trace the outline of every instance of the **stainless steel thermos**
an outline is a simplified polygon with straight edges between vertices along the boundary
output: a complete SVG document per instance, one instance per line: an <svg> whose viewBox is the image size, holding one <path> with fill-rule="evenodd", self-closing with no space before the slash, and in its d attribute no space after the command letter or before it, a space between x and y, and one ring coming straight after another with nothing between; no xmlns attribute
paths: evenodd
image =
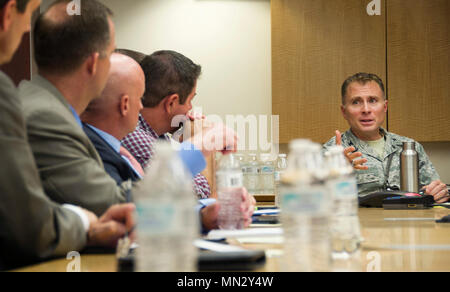
<svg viewBox="0 0 450 292"><path fill-rule="evenodd" d="M415 142L403 142L403 149L400 155L400 165L401 169L400 178L401 190L410 192L419 193L419 165L418 154L415 149Z"/></svg>

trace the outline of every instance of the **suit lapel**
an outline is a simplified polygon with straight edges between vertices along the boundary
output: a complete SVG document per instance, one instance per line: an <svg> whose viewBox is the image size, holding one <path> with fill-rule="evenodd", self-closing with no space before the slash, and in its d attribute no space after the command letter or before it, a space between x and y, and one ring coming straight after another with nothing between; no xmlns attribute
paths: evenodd
<svg viewBox="0 0 450 292"><path fill-rule="evenodd" d="M133 181L138 179L138 178L134 171L131 167L115 149L96 132L92 129L86 124L83 124L83 128L87 135L92 141L100 155L106 159L106 155L109 155L111 161L119 171L123 177L131 177Z"/></svg>

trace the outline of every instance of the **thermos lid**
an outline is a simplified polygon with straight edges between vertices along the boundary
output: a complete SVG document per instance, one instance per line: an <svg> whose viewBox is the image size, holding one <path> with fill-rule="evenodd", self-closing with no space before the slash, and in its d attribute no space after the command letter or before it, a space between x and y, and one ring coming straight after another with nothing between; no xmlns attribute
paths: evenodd
<svg viewBox="0 0 450 292"><path fill-rule="evenodd" d="M415 142L411 141L413 142L403 142L403 150L415 150Z"/></svg>

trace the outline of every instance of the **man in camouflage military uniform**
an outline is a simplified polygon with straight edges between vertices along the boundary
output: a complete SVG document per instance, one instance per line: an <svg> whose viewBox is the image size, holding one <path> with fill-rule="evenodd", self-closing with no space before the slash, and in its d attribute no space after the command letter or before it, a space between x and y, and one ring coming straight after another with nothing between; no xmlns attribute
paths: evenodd
<svg viewBox="0 0 450 292"><path fill-rule="evenodd" d="M387 101L382 80L374 74L359 73L348 78L342 86L342 101L341 110L344 117L350 125L350 129L342 135L338 130L335 136L323 146L326 150L331 145L341 144L345 149L345 154L347 158L353 165L356 171L359 193L360 197L370 193L387 189L400 189L400 156L403 146L403 142L410 142L414 140L388 132L381 127L384 121L387 110ZM423 146L416 142L416 149L419 159L419 184L424 187L427 194L434 196L436 202L441 203L448 201L449 196L447 186L439 180L439 176L424 150Z"/></svg>

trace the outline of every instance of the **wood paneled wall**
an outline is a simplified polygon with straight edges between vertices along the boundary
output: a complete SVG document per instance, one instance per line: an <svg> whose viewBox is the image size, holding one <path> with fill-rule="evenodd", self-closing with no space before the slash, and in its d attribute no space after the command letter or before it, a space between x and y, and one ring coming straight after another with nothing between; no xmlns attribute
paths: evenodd
<svg viewBox="0 0 450 292"><path fill-rule="evenodd" d="M325 142L333 135L336 129L346 130L348 127L340 112L340 87L347 77L357 72L369 71L378 74L385 79L386 63L385 19L381 17L369 17L366 12L366 4L360 0L272 0L272 51L273 115L280 115L280 143L286 143L295 138L309 138L319 142Z"/></svg>
<svg viewBox="0 0 450 292"><path fill-rule="evenodd" d="M407 1L407 6L404 0L388 0L388 55L388 69L389 119L389 130L402 135L412 137L417 140L426 142L443 141L450 141L450 0L421 0Z"/></svg>
<svg viewBox="0 0 450 292"><path fill-rule="evenodd" d="M369 72L378 74L386 83L389 98L388 130L422 141L450 141L449 112L449 33L449 0L416 0L412 1L394 0L382 0L381 16L368 16L366 8L370 1L356 0L272 0L272 56L273 114L280 116L280 143L286 143L293 139L301 137L313 139L318 142L324 142L334 135L335 129L346 130L348 126L340 112L340 87L347 77L358 72Z"/></svg>

